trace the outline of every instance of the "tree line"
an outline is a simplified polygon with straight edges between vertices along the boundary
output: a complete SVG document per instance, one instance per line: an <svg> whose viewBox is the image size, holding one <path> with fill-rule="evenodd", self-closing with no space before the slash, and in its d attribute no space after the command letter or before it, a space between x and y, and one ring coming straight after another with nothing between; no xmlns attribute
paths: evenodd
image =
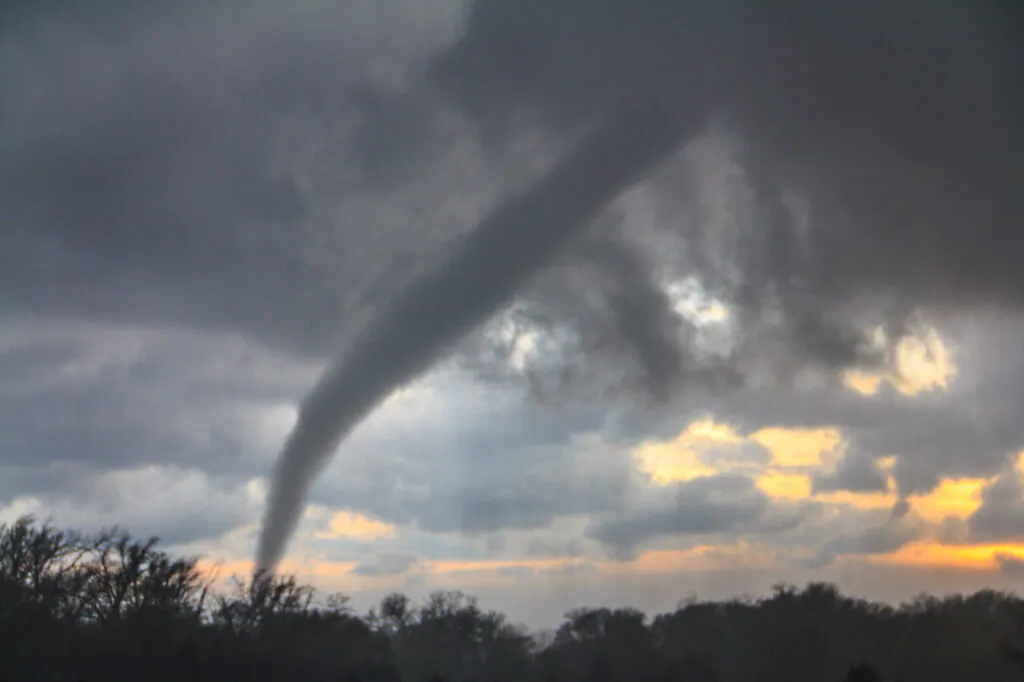
<svg viewBox="0 0 1024 682"><path fill-rule="evenodd" d="M27 517L0 527L0 682L45 681L94 682L203 681L474 682L825 682L1020 680L1024 672L1016 644L1024 641L1024 599L995 590L942 598L923 596L897 607L844 596L832 584L812 583L801 589L780 584L769 597L713 602L692 599L652 618L635 609L581 608L569 612L554 633L533 635L498 612L482 610L474 599L459 592L435 592L417 604L401 593L389 595L367 613L357 613L342 594L323 595L289 575L236 578L228 593L217 593L195 557L173 557L158 548L156 539L139 540L117 529L90 535L59 529Z"/></svg>

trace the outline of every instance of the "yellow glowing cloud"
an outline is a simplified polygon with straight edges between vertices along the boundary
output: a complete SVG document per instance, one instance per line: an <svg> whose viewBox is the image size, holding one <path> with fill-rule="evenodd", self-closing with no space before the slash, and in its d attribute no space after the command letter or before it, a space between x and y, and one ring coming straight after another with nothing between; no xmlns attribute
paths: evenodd
<svg viewBox="0 0 1024 682"><path fill-rule="evenodd" d="M799 500L809 498L811 494L811 481L809 475L784 473L775 471L770 471L756 478L756 485L771 498Z"/></svg>
<svg viewBox="0 0 1024 682"><path fill-rule="evenodd" d="M771 452L771 469L761 473L756 483L770 496L794 499L810 496L810 478L801 472L780 471L776 468L817 468L834 464L840 451L842 440L840 433L834 428L810 429L793 429L772 427L759 430L747 439L739 435L727 424L705 419L691 423L673 440L666 442L646 442L633 452L642 470L650 474L656 483L664 484L706 476L749 464L745 462L730 463L727 456L718 457L713 467L702 459L702 453L710 449L742 445L747 442L754 442Z"/></svg>
<svg viewBox="0 0 1024 682"><path fill-rule="evenodd" d="M965 518L977 510L981 503L980 496L982 490L992 479L972 478L963 479L945 479L940 484L931 494L919 496L910 496L914 511L925 519L930 521L937 522L948 516Z"/></svg>
<svg viewBox="0 0 1024 682"><path fill-rule="evenodd" d="M665 283L664 289L676 312L680 315L700 325L720 323L727 321L730 315L729 309L721 302L707 297L706 293L698 287L692 279Z"/></svg>
<svg viewBox="0 0 1024 682"><path fill-rule="evenodd" d="M904 395L912 396L924 392L948 388L949 382L955 377L956 369L950 350L935 329L928 329L920 334L904 338L895 346L894 371L881 373L867 373L859 371L849 371L844 376L844 383L850 388L864 395L875 395L884 381ZM877 335L880 342L885 342L880 330Z"/></svg>
<svg viewBox="0 0 1024 682"><path fill-rule="evenodd" d="M371 541L395 537L396 530L395 526L372 519L362 515L343 511L333 515L328 525L328 530L316 532L315 537L319 539L353 539L365 541Z"/></svg>
<svg viewBox="0 0 1024 682"><path fill-rule="evenodd" d="M1008 544L964 546L943 545L933 541L920 541L906 546L890 554L874 556L869 559L872 563L905 565L918 567L992 570L998 566L996 555L1005 555L1024 556L1024 546Z"/></svg>
<svg viewBox="0 0 1024 682"><path fill-rule="evenodd" d="M865 510L890 509L898 499L890 482L889 491L885 492L866 492L836 491L819 493L814 497L819 501L832 504L848 505L856 509Z"/></svg>
<svg viewBox="0 0 1024 682"><path fill-rule="evenodd" d="M855 370L849 370L843 374L843 381L846 386L859 393L866 396L874 396L878 391L880 386L883 381L883 377L876 374L871 374Z"/></svg>
<svg viewBox="0 0 1024 682"><path fill-rule="evenodd" d="M922 336L904 338L896 347L896 364L899 375L893 379L894 388L907 395L915 395L920 392L947 388L950 380L955 376L955 369L948 349L936 331L932 329Z"/></svg>
<svg viewBox="0 0 1024 682"><path fill-rule="evenodd" d="M734 432L729 425L715 422L709 419L692 422L680 436L680 439L696 442L701 441L707 441L713 443L721 443L736 444L741 442L742 438Z"/></svg>
<svg viewBox="0 0 1024 682"><path fill-rule="evenodd" d="M812 493L811 469L824 470L835 463L842 451L842 437L838 430L832 428L812 429L793 429L770 427L756 432L749 437L770 451L772 456L771 466L756 477L756 485L772 498L792 500L813 499L829 504L846 505L863 510L889 509L898 501L891 473L894 457L879 459L879 468L889 474L887 491L865 493L845 491ZM702 461L701 448L743 444L744 439L727 425L707 419L692 423L670 442L643 444L635 453L643 468L659 484L688 480L721 472ZM926 521L937 522L948 516L965 517L974 512L980 503L980 492L990 479L945 479L932 494L911 497L914 511ZM1024 455L1018 463L1024 472Z"/></svg>
<svg viewBox="0 0 1024 682"><path fill-rule="evenodd" d="M833 460L842 441L840 433L834 428L810 429L792 429L769 427L756 432L749 437L772 453L772 463L777 466L792 467L818 467L829 464Z"/></svg>
<svg viewBox="0 0 1024 682"><path fill-rule="evenodd" d="M980 491L992 480L977 478L965 478L963 479L944 479L935 490L928 494L910 496L913 511L925 520L936 523L949 516L965 518L975 511L980 504ZM890 475L887 492L858 493L847 491L823 492L813 496L819 501L836 504L846 504L859 509L878 509L891 508L898 500L895 483Z"/></svg>
<svg viewBox="0 0 1024 682"><path fill-rule="evenodd" d="M650 474L655 482L665 484L677 481L686 481L699 477L719 473L716 469L705 464L700 457L700 450L704 448L725 445L740 444L743 439L734 433L729 426L708 420L700 420L692 423L673 440L668 442L647 442L637 448L634 453L640 464L642 470Z"/></svg>
<svg viewBox="0 0 1024 682"><path fill-rule="evenodd" d="M813 499L830 504L844 505L863 510L886 509L892 507L897 500L894 483L890 479L888 491L866 493L846 491L837 491L812 493L811 475L774 470L770 470L755 479L757 486L772 498L794 500Z"/></svg>

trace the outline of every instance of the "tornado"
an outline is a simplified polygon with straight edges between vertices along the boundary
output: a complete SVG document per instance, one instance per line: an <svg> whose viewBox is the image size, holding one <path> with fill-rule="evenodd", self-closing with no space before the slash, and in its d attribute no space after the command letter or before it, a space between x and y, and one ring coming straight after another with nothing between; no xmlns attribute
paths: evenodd
<svg viewBox="0 0 1024 682"><path fill-rule="evenodd" d="M704 121L702 112L653 96L631 99L614 110L549 171L526 190L501 202L440 266L404 289L389 306L381 310L328 370L302 402L296 424L286 440L275 467L256 555L256 570L259 575L272 575L299 521L310 487L345 437L387 396L424 373L463 337L511 301L520 286L551 260L617 196L681 147Z"/></svg>

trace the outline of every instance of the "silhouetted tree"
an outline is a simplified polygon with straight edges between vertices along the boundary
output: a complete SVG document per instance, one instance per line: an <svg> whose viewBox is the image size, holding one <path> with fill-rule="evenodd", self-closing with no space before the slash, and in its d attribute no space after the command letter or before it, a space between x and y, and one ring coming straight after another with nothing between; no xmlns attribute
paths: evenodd
<svg viewBox="0 0 1024 682"><path fill-rule="evenodd" d="M691 600L650 620L636 609L583 608L570 611L551 637L536 640L496 611L486 611L462 592L435 592L416 605L403 594L390 594L365 616L355 614L344 595L321 595L292 576L258 575L250 579L235 579L229 591L217 594L195 558L175 558L158 549L156 539L137 540L117 529L91 536L60 530L26 517L0 528L0 682L40 680L102 682L281 680L368 682L752 682L921 680L959 682L964 679L1020 682L1023 656L1013 642L1024 641L1024 599L993 590L942 598L921 596L897 607L844 597L834 586L815 582L803 588L779 584L769 597L716 603Z"/></svg>
<svg viewBox="0 0 1024 682"><path fill-rule="evenodd" d="M873 667L866 663L860 663L852 665L843 679L843 682L882 682L881 676L877 673Z"/></svg>

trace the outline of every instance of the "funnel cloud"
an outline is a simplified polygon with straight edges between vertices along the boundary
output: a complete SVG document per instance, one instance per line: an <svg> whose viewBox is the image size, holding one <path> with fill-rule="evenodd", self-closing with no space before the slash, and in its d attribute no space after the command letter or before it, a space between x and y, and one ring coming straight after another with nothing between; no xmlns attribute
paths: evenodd
<svg viewBox="0 0 1024 682"><path fill-rule="evenodd" d="M304 499L315 477L343 438L388 394L421 374L461 337L510 300L521 283L546 264L620 192L680 146L701 117L667 106L654 96L625 103L534 186L496 208L448 261L434 272L409 287L383 314L373 321L306 398L278 462L257 554L257 570L272 571L284 553L286 543L298 523Z"/></svg>

